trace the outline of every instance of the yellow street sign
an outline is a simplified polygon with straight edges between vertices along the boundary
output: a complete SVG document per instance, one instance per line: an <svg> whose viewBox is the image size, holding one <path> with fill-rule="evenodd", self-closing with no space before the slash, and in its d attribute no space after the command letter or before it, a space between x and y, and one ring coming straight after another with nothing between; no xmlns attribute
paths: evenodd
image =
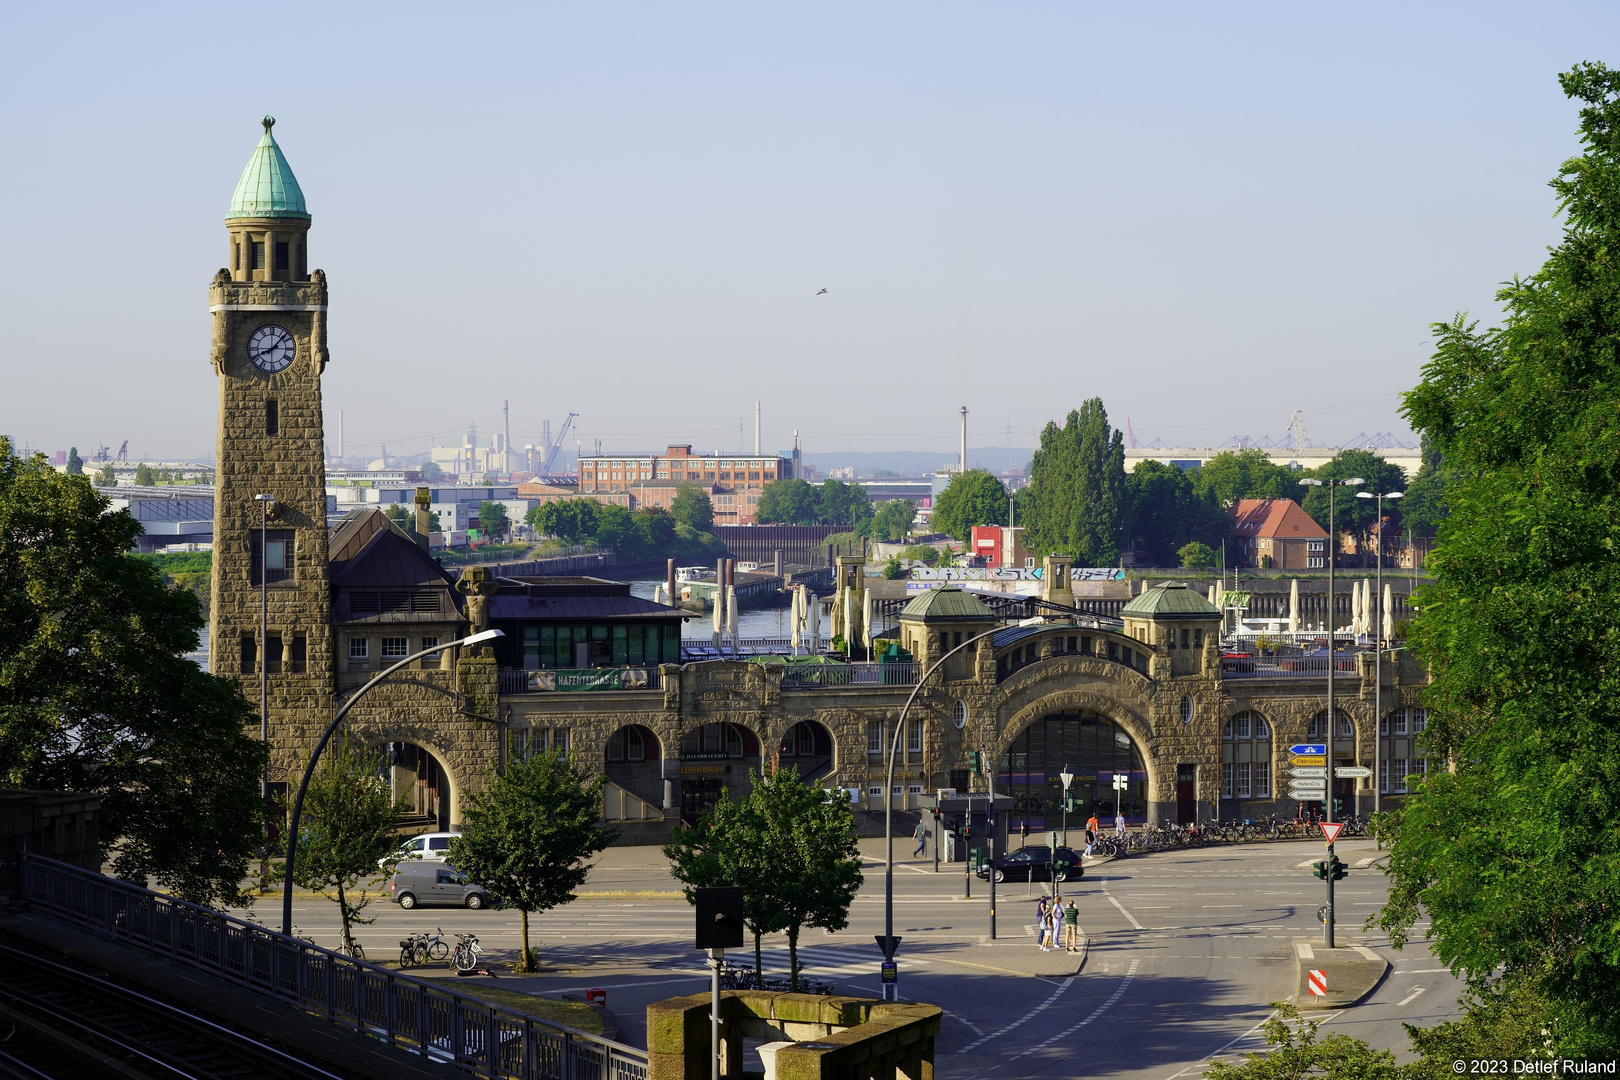
<svg viewBox="0 0 1620 1080"><path fill-rule="evenodd" d="M1290 756L1290 765L1297 767L1325 767L1327 763L1325 756Z"/></svg>

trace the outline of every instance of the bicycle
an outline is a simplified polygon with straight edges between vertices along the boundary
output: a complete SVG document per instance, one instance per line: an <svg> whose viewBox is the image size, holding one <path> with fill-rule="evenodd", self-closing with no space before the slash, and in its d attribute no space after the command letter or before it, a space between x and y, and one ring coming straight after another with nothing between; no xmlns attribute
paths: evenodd
<svg viewBox="0 0 1620 1080"><path fill-rule="evenodd" d="M424 964L429 960L444 961L450 954L450 946L444 941L442 928L436 928L434 934L420 933L415 936L415 956L417 965Z"/></svg>
<svg viewBox="0 0 1620 1080"><path fill-rule="evenodd" d="M452 959L454 966L458 972L471 972L478 966L478 957L483 951L475 934L470 934L457 935L457 942Z"/></svg>
<svg viewBox="0 0 1620 1080"><path fill-rule="evenodd" d="M349 956L353 960L364 962L366 958L363 946L356 940L347 948L340 946L338 950L339 952Z"/></svg>

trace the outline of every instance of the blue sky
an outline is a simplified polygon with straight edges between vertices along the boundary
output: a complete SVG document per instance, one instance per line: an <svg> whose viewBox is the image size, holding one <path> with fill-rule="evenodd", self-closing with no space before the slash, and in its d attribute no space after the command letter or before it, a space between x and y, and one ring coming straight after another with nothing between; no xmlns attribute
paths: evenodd
<svg viewBox="0 0 1620 1080"><path fill-rule="evenodd" d="M588 447L654 447L671 438L729 450L762 399L767 450L800 433L807 450L953 449L958 406L966 403L974 445L1028 444L1031 430L1095 395L1142 440L1214 446L1234 434L1278 435L1297 408L1320 443L1404 427L1394 410L1429 354L1428 324L1467 309L1489 324L1498 282L1535 269L1559 234L1548 180L1575 149L1576 110L1555 77L1580 59L1613 61L1620 7L1612 5L925 5L32 5L8 10L8 60L0 70L1 196L11 212L0 276L6 327L0 431L46 449L105 442L150 456L212 453L216 390L208 362L207 282L226 254L222 212L268 112L313 212L312 257L332 282L331 364L324 379L330 440L341 408L350 453L420 451L432 434L495 425L510 398L515 443L572 410Z"/></svg>

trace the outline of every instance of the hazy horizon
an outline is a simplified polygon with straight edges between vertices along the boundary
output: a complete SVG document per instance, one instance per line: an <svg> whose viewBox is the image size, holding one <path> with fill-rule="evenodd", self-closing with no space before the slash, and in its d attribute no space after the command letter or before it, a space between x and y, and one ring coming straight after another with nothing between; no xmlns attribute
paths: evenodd
<svg viewBox="0 0 1620 1080"><path fill-rule="evenodd" d="M1395 409L1430 354L1429 324L1463 311L1494 325L1498 283L1535 270L1561 233L1547 181L1576 149L1576 113L1555 78L1620 30L1620 11L1600 5L1376 6L1343 11L1260 4L1235 8L834 4L806 10L727 5L656 7L329 8L269 53L252 45L266 15L254 8L18 8L0 108L13 165L0 178L14 221L1 270L9 336L0 432L45 451L129 442L132 457L193 458L212 455L216 388L208 362L207 282L225 257L224 208L267 114L309 201L311 258L331 279L330 364L324 380L329 444L342 409L348 454L420 453L436 435L499 428L506 399L517 446L577 411L571 444L653 448L674 440L717 451L753 443L753 401L763 400L764 445L826 453L899 450L955 455L958 406L969 405L970 444L1015 444L1092 396L1141 443L1214 447L1234 435L1279 438L1296 408L1320 445L1385 431L1411 441Z"/></svg>

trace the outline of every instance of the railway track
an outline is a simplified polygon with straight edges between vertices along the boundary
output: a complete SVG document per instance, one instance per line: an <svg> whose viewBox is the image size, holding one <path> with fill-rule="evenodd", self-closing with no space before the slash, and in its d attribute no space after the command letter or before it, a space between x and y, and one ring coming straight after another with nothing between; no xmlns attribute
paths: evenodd
<svg viewBox="0 0 1620 1080"><path fill-rule="evenodd" d="M355 1074L330 1071L302 1060L258 1038L204 1018L102 976L0 942L0 1079L16 1080L86 1080L103 1077L139 1080L222 1080L271 1076L300 1080L355 1080Z"/></svg>

